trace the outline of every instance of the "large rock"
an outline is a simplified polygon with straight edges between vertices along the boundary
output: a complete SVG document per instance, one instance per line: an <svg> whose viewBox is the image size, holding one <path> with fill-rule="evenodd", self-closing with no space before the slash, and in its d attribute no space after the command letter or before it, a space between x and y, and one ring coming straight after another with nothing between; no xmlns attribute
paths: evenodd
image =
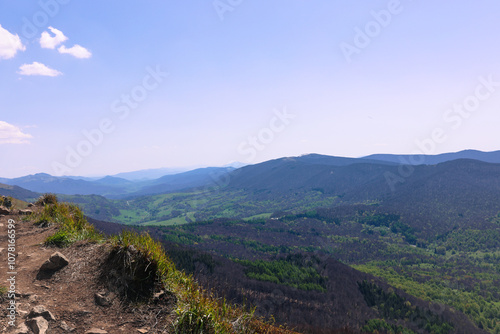
<svg viewBox="0 0 500 334"><path fill-rule="evenodd" d="M69 264L69 262L67 258L62 254L58 252L57 252L53 254L52 254L48 260L43 263L40 269L40 271L55 271L59 270Z"/></svg>
<svg viewBox="0 0 500 334"><path fill-rule="evenodd" d="M42 317L48 321L54 321L56 320L52 313L46 309L46 307L42 305L40 305L33 307L33 308L28 315L28 318L31 318Z"/></svg>
<svg viewBox="0 0 500 334"><path fill-rule="evenodd" d="M9 215L11 213L9 209L3 206L0 206L0 214L3 215Z"/></svg>
<svg viewBox="0 0 500 334"><path fill-rule="evenodd" d="M41 317L37 317L27 320L26 322L29 328L36 334L44 334L47 332L48 328L48 321L44 319L44 318L40 316Z"/></svg>
<svg viewBox="0 0 500 334"><path fill-rule="evenodd" d="M33 210L25 209L23 210L19 210L18 213L20 215L29 215L33 214Z"/></svg>

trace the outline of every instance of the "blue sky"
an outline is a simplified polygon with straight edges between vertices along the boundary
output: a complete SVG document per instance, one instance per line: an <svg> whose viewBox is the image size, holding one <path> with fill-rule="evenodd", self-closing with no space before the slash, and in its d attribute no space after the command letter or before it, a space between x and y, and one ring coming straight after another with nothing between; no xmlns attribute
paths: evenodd
<svg viewBox="0 0 500 334"><path fill-rule="evenodd" d="M0 0L0 177L13 177L40 172L56 175L101 175L150 168L213 165L223 165L235 161L254 163L274 158L312 153L356 157L376 153L438 153L470 149L489 151L500 149L497 138L500 121L500 45L498 41L500 2L449 1L437 4L429 1L322 1L286 0L146 1L100 1L54 0L28 1Z"/></svg>

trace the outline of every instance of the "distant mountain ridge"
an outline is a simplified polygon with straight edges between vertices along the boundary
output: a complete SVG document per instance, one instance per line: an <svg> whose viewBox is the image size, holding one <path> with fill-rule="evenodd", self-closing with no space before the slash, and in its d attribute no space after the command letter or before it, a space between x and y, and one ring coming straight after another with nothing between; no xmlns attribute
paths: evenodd
<svg viewBox="0 0 500 334"><path fill-rule="evenodd" d="M278 159L267 161L270 162L272 161L277 162L295 161L299 162L314 165L322 165L341 166L345 166L362 163L365 164L374 164L393 165L398 164L393 162L374 159L364 158L351 158L345 157L331 156L318 154L312 153L314 154L307 154L296 157L286 157Z"/></svg>
<svg viewBox="0 0 500 334"><path fill-rule="evenodd" d="M132 181L114 176L108 176L95 180L83 179L79 179L75 177L57 177L44 173L40 173L12 179L0 178L0 182L7 185L20 187L32 192L43 193L54 193L66 195L99 195L111 198L121 198L129 196L138 196L172 192L195 187L201 187L211 182L221 176L234 170L234 168L226 167L214 167L210 168L202 168L187 172L170 175L166 175L154 180Z"/></svg>
<svg viewBox="0 0 500 334"><path fill-rule="evenodd" d="M127 172L119 173L111 176L124 179L131 181L139 181L154 180L166 175L170 175L177 174L189 171L191 169L185 168L159 168L155 169L150 169L142 170Z"/></svg>
<svg viewBox="0 0 500 334"><path fill-rule="evenodd" d="M460 159L471 159L483 162L500 164L500 151L484 152L473 150L466 150L461 152L432 155L407 155L377 154L359 158L352 158L332 156L317 154L308 154L296 157L285 157L239 168L231 167L208 167L178 173L180 169L164 168L117 174L100 178L91 178L74 176L68 177L58 177L42 173L11 179L5 178L0 178L0 183L20 187L32 192L43 193L50 192L67 195L99 195L111 198L127 198L166 193L217 184L219 178L231 172L231 186L240 183L237 187L246 188L246 183L251 189L260 184L267 184L264 188L281 187L277 184L285 182L291 190L295 184L312 185L317 188L322 188L326 181L320 174L325 172L326 167L335 168L335 173L340 173L336 181L338 186L343 183L350 182L345 178L354 177L360 181L364 178L373 176L370 171L393 167L392 172L397 173L394 169L403 164L418 165L434 165ZM345 170L340 167L348 167L351 172L358 170L357 174L342 174ZM288 178L284 175L292 176L294 172L285 168L300 170L295 177ZM242 166L242 163L234 163L227 166ZM366 167L352 167L359 164ZM147 178L160 175L152 180ZM239 175L245 175L244 181Z"/></svg>
<svg viewBox="0 0 500 334"><path fill-rule="evenodd" d="M368 159L393 163L400 164L423 165L432 165L459 159L469 159L492 163L500 163L500 151L485 152L476 150L464 150L458 152L433 155L427 155L421 154L413 155L401 154L403 155L389 154L376 154L363 157L360 159Z"/></svg>

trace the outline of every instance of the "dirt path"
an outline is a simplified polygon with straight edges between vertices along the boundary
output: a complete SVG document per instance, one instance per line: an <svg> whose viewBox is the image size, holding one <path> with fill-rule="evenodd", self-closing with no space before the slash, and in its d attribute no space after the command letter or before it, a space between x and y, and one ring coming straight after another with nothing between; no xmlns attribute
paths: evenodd
<svg viewBox="0 0 500 334"><path fill-rule="evenodd" d="M56 321L50 321L48 333L85 333L94 327L109 333L169 333L164 327L172 320L172 301L161 305L149 303L135 304L125 303L109 291L113 288L106 285L101 278L102 265L109 254L109 244L91 244L83 242L77 243L67 248L58 248L46 247L42 245L47 237L55 232L55 227L42 228L34 226L32 222L23 220L27 216L9 215L0 218L0 285L7 286L9 277L15 276L17 314L15 321L17 326L23 323L34 306L42 305L54 315ZM42 275L39 271L41 265L55 252L60 252L69 260L69 264L52 275ZM15 221L16 250L17 255L14 269L17 274L11 275L8 260L8 230L9 220ZM2 303L0 326L0 333L15 333L17 329L9 325L8 308L10 300L5 294ZM107 296L110 305L102 306L96 304L96 293L102 293Z"/></svg>

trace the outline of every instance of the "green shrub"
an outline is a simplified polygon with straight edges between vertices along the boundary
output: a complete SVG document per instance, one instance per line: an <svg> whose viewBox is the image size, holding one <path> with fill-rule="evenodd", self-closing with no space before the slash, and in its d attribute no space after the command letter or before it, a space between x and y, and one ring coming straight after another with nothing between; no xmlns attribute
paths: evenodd
<svg viewBox="0 0 500 334"><path fill-rule="evenodd" d="M0 198L0 206L3 206L9 209L12 207L13 203L13 198L9 196L8 197L4 196L3 196L1 197Z"/></svg>
<svg viewBox="0 0 500 334"><path fill-rule="evenodd" d="M58 202L57 196L55 194L49 193L47 193L39 197L35 203L35 205L41 206L53 204L57 204Z"/></svg>
<svg viewBox="0 0 500 334"><path fill-rule="evenodd" d="M390 334L415 334L415 332L409 329L399 326L387 323L384 319L370 319L367 323L362 329L363 332L370 333L378 333L380 332Z"/></svg>

